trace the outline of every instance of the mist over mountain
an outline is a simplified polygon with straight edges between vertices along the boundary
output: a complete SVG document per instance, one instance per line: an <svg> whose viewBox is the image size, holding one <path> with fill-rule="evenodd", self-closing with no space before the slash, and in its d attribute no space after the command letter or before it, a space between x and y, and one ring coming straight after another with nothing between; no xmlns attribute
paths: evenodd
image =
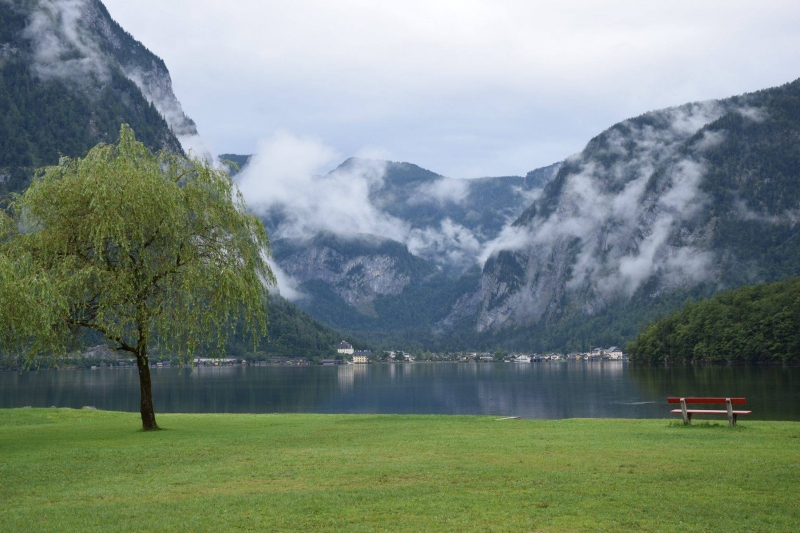
<svg viewBox="0 0 800 533"><path fill-rule="evenodd" d="M449 178L410 163L351 157L327 172L334 155L317 141L282 135L265 144L256 156L219 155L220 159L234 162L242 168L235 176L250 207L261 216L273 241L274 261L282 294L291 299L315 317L337 327L355 331L392 331L398 329L430 329L443 319L461 295L476 290L481 258L485 244L497 238L504 227L516 219L557 173L558 164L523 175L469 180Z"/></svg>
<svg viewBox="0 0 800 533"><path fill-rule="evenodd" d="M796 238L800 214L800 80L775 88L717 101L701 102L653 112L616 124L590 141L583 152L567 159L541 196L492 243L483 271L480 289L471 297L472 309L461 309L461 314L477 313L476 327L479 331L526 327L530 333L603 316L609 328L626 307L637 310L638 320L625 315L629 335L665 301L678 295L711 294L721 289L774 280L800 273L800 242Z"/></svg>
<svg viewBox="0 0 800 533"><path fill-rule="evenodd" d="M272 238L304 242L325 233L352 238L362 235L370 235L403 243L411 253L434 263L444 271L457 274L476 266L485 243L497 237L502 229L520 215L557 171L558 165L537 170L525 177L517 176L468 180L448 178L410 163L351 157L330 171L335 153L317 141L280 135L262 146L258 154L250 157L222 154L220 158L245 162L236 178L249 206L262 217Z"/></svg>
<svg viewBox="0 0 800 533"><path fill-rule="evenodd" d="M642 323L690 299L724 289L798 274L800 202L800 82L718 101L698 102L652 112L618 123L591 140L583 151L558 164L520 176L456 181L411 164L352 157L329 172L319 171L332 160L325 147L296 137L279 139L248 161L237 178L253 209L261 215L275 241L275 259L286 284L309 314L348 330L426 331L435 338L527 348L582 347L590 342L619 344L636 334ZM303 165L281 160L280 152L313 163Z"/></svg>
<svg viewBox="0 0 800 533"><path fill-rule="evenodd" d="M36 167L55 164L60 155L81 156L100 141L115 142L122 123L129 123L148 148L175 151L193 149L203 156L204 150L193 122L183 112L173 92L169 73L163 61L149 51L116 23L99 0L2 0L0 4L0 157L0 181L5 191L18 190L26 185Z"/></svg>

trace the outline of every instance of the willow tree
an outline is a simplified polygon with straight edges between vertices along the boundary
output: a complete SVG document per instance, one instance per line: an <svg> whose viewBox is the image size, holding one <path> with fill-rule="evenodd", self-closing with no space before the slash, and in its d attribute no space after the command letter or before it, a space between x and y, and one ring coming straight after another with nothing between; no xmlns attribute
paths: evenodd
<svg viewBox="0 0 800 533"><path fill-rule="evenodd" d="M26 192L13 198L0 223L0 344L30 358L40 355L58 356L87 329L102 334L117 351L130 353L136 359L140 381L142 425L145 430L157 429L153 405L148 353L152 348L188 360L198 348L221 350L229 333L243 329L255 339L265 334L267 288L275 279L265 259L269 252L269 241L261 221L246 211L243 199L228 174L195 157L184 158L167 152L153 153L135 139L133 131L124 124L117 145L99 144L82 159L62 158L58 165L41 169Z"/></svg>

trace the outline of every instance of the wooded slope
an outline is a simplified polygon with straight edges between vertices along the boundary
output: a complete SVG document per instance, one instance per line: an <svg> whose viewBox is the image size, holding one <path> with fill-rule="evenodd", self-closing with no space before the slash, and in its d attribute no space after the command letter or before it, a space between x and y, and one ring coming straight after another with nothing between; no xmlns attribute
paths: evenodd
<svg viewBox="0 0 800 533"><path fill-rule="evenodd" d="M743 287L692 303L687 303L680 311L650 324L627 348L632 360L647 362L658 362L667 360L671 362L777 362L800 363L800 278L793 278L782 282Z"/></svg>

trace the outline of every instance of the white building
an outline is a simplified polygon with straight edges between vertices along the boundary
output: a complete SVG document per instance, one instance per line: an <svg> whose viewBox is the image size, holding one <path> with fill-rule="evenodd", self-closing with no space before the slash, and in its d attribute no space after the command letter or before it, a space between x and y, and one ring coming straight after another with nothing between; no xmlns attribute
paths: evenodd
<svg viewBox="0 0 800 533"><path fill-rule="evenodd" d="M623 359L623 353L621 349L615 346L611 347L604 351L610 360L619 360Z"/></svg>
<svg viewBox="0 0 800 533"><path fill-rule="evenodd" d="M352 355L354 352L353 346L347 342L343 340L342 340L338 346L337 351L338 353Z"/></svg>

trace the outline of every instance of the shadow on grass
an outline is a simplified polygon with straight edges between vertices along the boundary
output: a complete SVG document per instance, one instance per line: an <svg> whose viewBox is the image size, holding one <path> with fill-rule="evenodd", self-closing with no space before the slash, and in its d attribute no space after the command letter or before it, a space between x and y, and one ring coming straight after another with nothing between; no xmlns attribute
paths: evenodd
<svg viewBox="0 0 800 533"><path fill-rule="evenodd" d="M168 428L159 426L158 428L154 429L150 429L146 430L142 428L138 428L136 431L137 433L152 434L156 434L171 430Z"/></svg>
<svg viewBox="0 0 800 533"><path fill-rule="evenodd" d="M727 422L711 422L707 421L697 422L688 425L683 423L680 419L669 423L666 427L675 428L680 428L689 430L696 429L724 429L732 431L739 431L747 429L747 425L738 424L734 426L730 426Z"/></svg>

